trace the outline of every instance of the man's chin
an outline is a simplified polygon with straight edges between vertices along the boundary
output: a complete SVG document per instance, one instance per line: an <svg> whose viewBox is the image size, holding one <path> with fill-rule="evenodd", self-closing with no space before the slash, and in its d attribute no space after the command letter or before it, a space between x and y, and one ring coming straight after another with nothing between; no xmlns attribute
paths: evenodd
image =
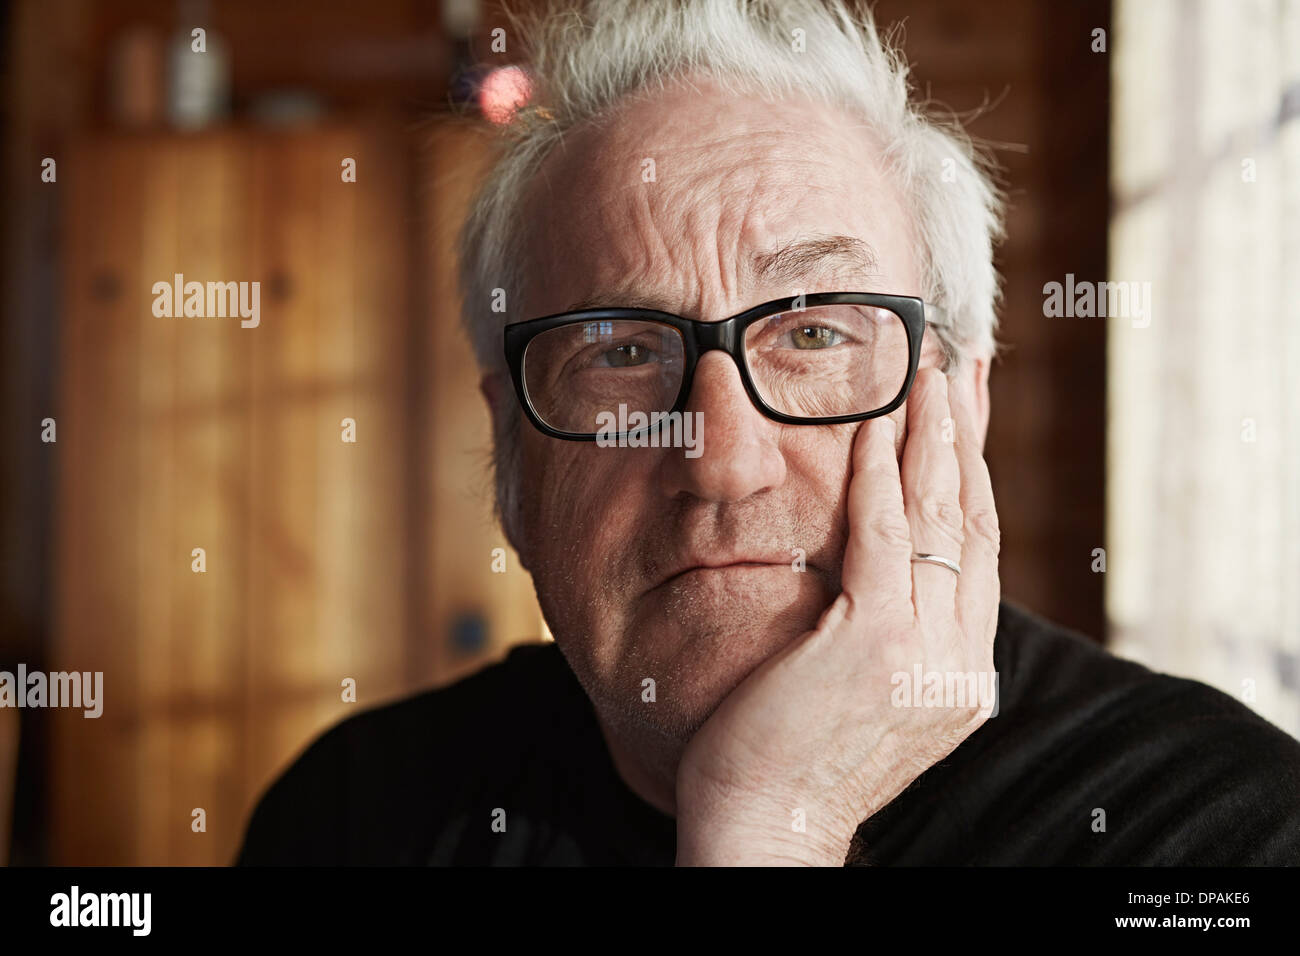
<svg viewBox="0 0 1300 956"><path fill-rule="evenodd" d="M691 573L667 588L646 594L624 647L625 659L621 662L624 679L635 677L641 692L640 705L632 716L678 738L688 739L739 684L763 663L815 626L829 600L819 579L809 576L791 588L789 566L781 570L782 577L760 570L744 574ZM648 686L653 686L654 702L645 701Z"/></svg>

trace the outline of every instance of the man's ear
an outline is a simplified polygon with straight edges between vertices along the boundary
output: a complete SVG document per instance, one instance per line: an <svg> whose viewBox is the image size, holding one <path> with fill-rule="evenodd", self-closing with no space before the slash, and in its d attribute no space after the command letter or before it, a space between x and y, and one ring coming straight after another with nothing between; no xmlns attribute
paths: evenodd
<svg viewBox="0 0 1300 956"><path fill-rule="evenodd" d="M492 437L496 468L502 467L501 450L496 443L505 435L508 439L510 430L506 428L507 417L516 414L510 377L505 372L485 372L481 377L479 388L488 406L491 418ZM529 570L528 560L515 523L517 515L505 513L512 506L498 499L497 504L501 527L508 543L515 551L524 570ZM498 490L502 486L498 475Z"/></svg>
<svg viewBox="0 0 1300 956"><path fill-rule="evenodd" d="M498 433L497 428L501 423L501 416L507 413L507 404L508 394L506 377L502 372L485 372L481 378L479 388L487 404L492 417L494 434Z"/></svg>

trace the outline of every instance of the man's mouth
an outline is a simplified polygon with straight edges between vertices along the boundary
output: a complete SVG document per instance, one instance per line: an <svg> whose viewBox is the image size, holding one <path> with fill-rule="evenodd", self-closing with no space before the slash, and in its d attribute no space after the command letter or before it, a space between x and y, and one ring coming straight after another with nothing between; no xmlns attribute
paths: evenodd
<svg viewBox="0 0 1300 956"><path fill-rule="evenodd" d="M792 566L790 561L747 557L743 558L720 560L698 560L682 565L654 587L661 587L688 580L692 577L704 577L713 575L737 574L764 569L780 568L791 571Z"/></svg>

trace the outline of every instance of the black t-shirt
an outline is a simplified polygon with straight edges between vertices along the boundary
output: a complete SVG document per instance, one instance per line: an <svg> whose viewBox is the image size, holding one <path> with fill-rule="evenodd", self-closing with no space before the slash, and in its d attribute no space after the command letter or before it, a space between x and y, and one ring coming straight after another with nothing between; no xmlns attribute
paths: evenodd
<svg viewBox="0 0 1300 956"><path fill-rule="evenodd" d="M1300 743L1232 698L1202 683L1158 674L1004 602L1000 611L994 654L1000 696L998 713L861 827L846 858L851 865L1016 864L1195 865L1300 864ZM348 717L319 737L268 790L252 815L239 864L541 865L673 865L676 823L632 793L615 771L588 699L554 643L515 647L505 660L451 686Z"/></svg>

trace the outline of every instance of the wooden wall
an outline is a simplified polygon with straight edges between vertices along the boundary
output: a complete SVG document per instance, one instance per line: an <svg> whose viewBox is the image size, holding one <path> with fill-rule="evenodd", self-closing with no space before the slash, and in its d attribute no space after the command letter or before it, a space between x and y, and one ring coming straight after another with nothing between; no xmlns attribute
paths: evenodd
<svg viewBox="0 0 1300 956"><path fill-rule="evenodd" d="M452 121L413 134L399 123L344 124L295 132L232 129L197 135L92 136L74 146L65 164L67 281L60 359L57 597L51 669L104 672L104 717L87 721L78 711L53 714L52 856L67 863L223 863L233 857L254 798L317 733L360 708L473 672L519 640L537 640L543 630L529 581L491 520L486 413L476 394L478 373L459 327L451 244L481 160L482 141L469 124ZM190 281L260 281L260 325L245 329L238 318L154 316L154 282L171 282L177 272ZM340 179L343 158L356 160L357 182ZM207 813L207 833L190 829L195 807ZM355 421L356 442L344 442L344 419ZM204 548L205 570L195 571L193 549ZM343 681L355 681L355 701L344 700ZM86 791L97 793L94 813L85 812ZM494 569L493 549L500 547L505 574Z"/></svg>
<svg viewBox="0 0 1300 956"><path fill-rule="evenodd" d="M432 520L427 523L428 565L422 612L439 639L420 643L430 656L423 669L442 682L472 673L487 661L500 657L512 643L542 639L546 632L528 574L521 567L492 516L493 492L490 481L490 422L487 408L478 391L479 371L470 343L460 330L460 298L453 245L487 156L487 135L478 123L447 118L429 125L419 136L422 204L428 228L420 243L423 273L430 292L428 316L414 350L424 357L420 408L434 410L423 465L428 479L420 483ZM485 624L486 645L477 651L463 642L481 626ZM502 549L501 564L494 564L493 550Z"/></svg>
<svg viewBox="0 0 1300 956"><path fill-rule="evenodd" d="M344 127L296 135L227 131L195 137L94 137L76 145L65 162L67 282L61 342L56 620L51 668L105 673L104 716L58 711L54 727L54 856L79 863L215 863L230 858L255 789L325 723L348 713L339 685L352 677L363 705L407 690L408 620L403 482L409 446L402 361L411 313L404 222L411 178L401 138L383 131ZM238 318L156 317L152 287L177 273L198 281L261 281L260 325L243 329ZM354 185L340 180L340 158L355 157L362 172ZM208 833L191 832L190 810L206 809ZM358 423L355 444L340 440L345 417ZM205 571L194 570L194 548L204 548Z"/></svg>

